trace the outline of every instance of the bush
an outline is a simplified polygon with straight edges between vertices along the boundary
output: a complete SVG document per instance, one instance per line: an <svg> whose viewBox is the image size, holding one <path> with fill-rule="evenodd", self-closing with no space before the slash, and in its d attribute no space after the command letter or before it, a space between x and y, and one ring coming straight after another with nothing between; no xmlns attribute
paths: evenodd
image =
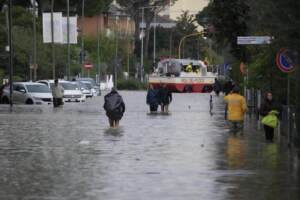
<svg viewBox="0 0 300 200"><path fill-rule="evenodd" d="M140 82L140 81L134 79L130 79L126 80L122 79L124 80L118 80L117 84L117 88L120 90L144 90L146 89L146 85L145 84Z"/></svg>

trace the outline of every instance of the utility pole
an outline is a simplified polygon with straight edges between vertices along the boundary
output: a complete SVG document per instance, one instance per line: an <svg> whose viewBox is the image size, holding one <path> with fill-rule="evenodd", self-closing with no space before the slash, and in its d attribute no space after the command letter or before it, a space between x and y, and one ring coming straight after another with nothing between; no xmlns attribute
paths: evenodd
<svg viewBox="0 0 300 200"><path fill-rule="evenodd" d="M33 67L34 75L33 80L36 81L37 79L37 66L38 68L37 63L37 44L36 40L37 42L36 33L36 0L33 0ZM30 69L30 75L32 70L33 69Z"/></svg>
<svg viewBox="0 0 300 200"><path fill-rule="evenodd" d="M155 64L156 58L156 13L154 10L154 28L153 43L153 64Z"/></svg>
<svg viewBox="0 0 300 200"><path fill-rule="evenodd" d="M169 41L169 60L170 60L172 56L172 52L173 40L173 28L171 28L170 36Z"/></svg>
<svg viewBox="0 0 300 200"><path fill-rule="evenodd" d="M66 72L67 76L67 80L70 80L70 59L71 61L70 54L70 7L69 0L67 0L67 55L68 53L67 58L67 68Z"/></svg>
<svg viewBox="0 0 300 200"><path fill-rule="evenodd" d="M13 94L12 96L13 90L13 59L13 55L12 38L12 5L12 0L9 0L8 11L8 26L9 44L9 61L10 71L9 75L10 93L10 111L12 111L13 101Z"/></svg>
<svg viewBox="0 0 300 200"><path fill-rule="evenodd" d="M113 80L115 88L117 88L117 68L119 64L118 57L118 16L116 16L115 23L116 24L115 29L115 62L113 66Z"/></svg>
<svg viewBox="0 0 300 200"><path fill-rule="evenodd" d="M130 75L129 72L130 74L129 70L130 60L129 61L130 57L130 45L129 30L129 22L130 18L128 17L127 17L126 32L126 36L128 44L126 45L128 45L127 48L127 67L128 79Z"/></svg>
<svg viewBox="0 0 300 200"><path fill-rule="evenodd" d="M85 0L82 0L82 10L81 25L81 63L82 61L81 66L81 76L83 76L84 71L83 67L84 63L84 54L85 56L84 47L84 16L85 16L84 12Z"/></svg>
<svg viewBox="0 0 300 200"><path fill-rule="evenodd" d="M141 26L142 30L141 45L141 59L140 72L140 76L141 82L143 82L143 78L144 64L144 56L143 58L144 50L144 9L145 9L143 6L142 11L142 28Z"/></svg>
<svg viewBox="0 0 300 200"><path fill-rule="evenodd" d="M97 17L97 61L98 77L98 81L100 85L101 81L100 74L101 76L100 67L100 38L99 23L99 15L102 16L99 14Z"/></svg>
<svg viewBox="0 0 300 200"><path fill-rule="evenodd" d="M54 7L54 0L51 0L51 36L52 52L52 74L53 72L52 77L54 81L56 79L55 70L55 52L54 37L54 21L53 17Z"/></svg>

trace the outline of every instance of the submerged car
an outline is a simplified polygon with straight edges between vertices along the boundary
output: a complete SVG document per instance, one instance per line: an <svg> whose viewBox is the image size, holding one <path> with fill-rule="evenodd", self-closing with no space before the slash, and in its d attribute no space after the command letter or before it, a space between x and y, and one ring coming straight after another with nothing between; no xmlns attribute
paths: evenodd
<svg viewBox="0 0 300 200"><path fill-rule="evenodd" d="M79 85L75 82L72 82L63 80L59 80L59 84L64 88L64 102L84 102L86 99L85 95L84 95L80 89ZM42 83L46 85L51 89L54 85L54 80L40 80L39 83Z"/></svg>
<svg viewBox="0 0 300 200"><path fill-rule="evenodd" d="M92 90L93 96L97 96L101 95L100 87L96 84L95 80L91 78L86 78L80 77L82 78L77 78L76 80L81 82L84 83L90 84L92 87L91 92Z"/></svg>
<svg viewBox="0 0 300 200"><path fill-rule="evenodd" d="M13 84L12 102L15 104L30 104L28 105L36 104L40 104L38 105L45 104L51 104L52 102L52 95L51 91L48 87L43 84L39 83L27 82L17 82ZM3 89L3 93L1 99L2 103L8 104L10 101L10 86L8 85Z"/></svg>
<svg viewBox="0 0 300 200"><path fill-rule="evenodd" d="M87 98L92 98L93 96L92 89L91 85L89 88L89 85L86 83L82 83L84 82L76 81L78 82L74 82L78 84L81 91L85 96Z"/></svg>

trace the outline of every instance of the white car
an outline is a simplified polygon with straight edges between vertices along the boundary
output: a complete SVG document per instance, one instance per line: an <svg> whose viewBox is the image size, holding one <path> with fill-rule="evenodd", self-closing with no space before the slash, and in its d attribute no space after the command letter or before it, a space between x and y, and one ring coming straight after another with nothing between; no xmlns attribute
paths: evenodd
<svg viewBox="0 0 300 200"><path fill-rule="evenodd" d="M13 83L13 89L12 100L14 104L39 104L37 105L46 104L51 104L52 102L52 93L48 87L44 85L39 83L27 82L15 82L17 83ZM7 105L10 101L10 86L6 86L3 90L2 101L3 103L7 103Z"/></svg>
<svg viewBox="0 0 300 200"><path fill-rule="evenodd" d="M78 78L75 80L79 81L83 83L87 83L87 84L91 85L91 90L93 94L93 96L97 96L101 95L101 91L99 86L97 85L96 84L95 80L91 78L84 78L80 77L82 78Z"/></svg>
<svg viewBox="0 0 300 200"><path fill-rule="evenodd" d="M64 89L64 102L84 102L86 99L85 95L82 93L80 89L78 84L76 82L72 82L63 80L59 80L58 82ZM39 83L42 83L46 85L51 89L52 88L54 84L54 80L40 80Z"/></svg>
<svg viewBox="0 0 300 200"><path fill-rule="evenodd" d="M76 81L78 82L74 82L78 84L80 89L87 99L88 98L92 98L93 96L93 92L92 94L91 88L88 87L88 85L79 81Z"/></svg>

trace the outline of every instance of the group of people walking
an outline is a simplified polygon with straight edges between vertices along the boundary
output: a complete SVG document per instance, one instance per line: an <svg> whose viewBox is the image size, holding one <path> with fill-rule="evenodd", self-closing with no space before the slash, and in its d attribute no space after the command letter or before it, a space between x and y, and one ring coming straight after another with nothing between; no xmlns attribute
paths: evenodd
<svg viewBox="0 0 300 200"><path fill-rule="evenodd" d="M226 118L229 122L232 130L236 133L239 132L243 133L243 125L245 113L248 111L247 103L245 97L240 94L240 89L238 86L234 86L229 93L225 95L224 99L226 103L226 111L227 115ZM161 113L169 113L169 105L172 101L172 92L168 89L166 84L162 84L160 88L156 89L150 83L147 93L146 102L149 106L151 114L157 113L159 105L161 108ZM111 92L104 96L105 101L103 106L106 112L111 127L117 127L125 111L125 104L121 95L117 92L115 88L112 88ZM266 97L264 101L261 106L260 113L263 119L262 122L264 126L265 135L266 141L273 141L274 137L274 130L275 128L274 123L277 124L274 120L278 118L273 114L278 114L277 110L279 110L274 102L273 97L271 92L267 92ZM267 123L263 122L267 120Z"/></svg>
<svg viewBox="0 0 300 200"><path fill-rule="evenodd" d="M243 126L244 116L248 109L245 97L239 94L239 86L234 86L232 90L224 97L226 104L227 119L230 123L231 128L235 133L239 132L243 133ZM262 118L262 123L264 127L265 137L266 141L272 142L274 138L274 130L278 123L278 117L279 111L278 113L279 108L275 103L271 92L267 92L264 101L261 106L259 111Z"/></svg>
<svg viewBox="0 0 300 200"><path fill-rule="evenodd" d="M122 97L117 91L115 88L112 88L111 92L104 96L104 105L103 107L109 120L110 127L118 127L119 123L119 122L122 118L125 111L125 104ZM158 107L161 106L161 112L167 114L169 111L169 105L172 101L172 94L170 90L168 89L166 84L162 84L160 88L156 90L150 83L148 90L146 99L146 103L149 105L150 109L150 113L157 113Z"/></svg>
<svg viewBox="0 0 300 200"><path fill-rule="evenodd" d="M172 94L170 90L168 89L166 84L162 84L160 88L159 89L155 89L152 84L149 84L148 92L147 93L146 102L149 106L150 110L150 113L157 113L158 107L161 106L161 112L167 114L169 111L169 105L172 101Z"/></svg>

